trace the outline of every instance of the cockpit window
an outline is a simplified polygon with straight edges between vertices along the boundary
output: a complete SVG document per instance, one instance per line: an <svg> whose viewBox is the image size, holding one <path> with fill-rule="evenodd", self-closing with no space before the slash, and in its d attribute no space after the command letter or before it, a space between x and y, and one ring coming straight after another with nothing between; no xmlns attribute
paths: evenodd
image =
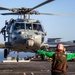
<svg viewBox="0 0 75 75"><path fill-rule="evenodd" d="M32 30L32 24L27 23L26 25L26 29Z"/></svg>
<svg viewBox="0 0 75 75"><path fill-rule="evenodd" d="M14 30L23 29L25 29L25 27L24 23L15 23L14 28Z"/></svg>
<svg viewBox="0 0 75 75"><path fill-rule="evenodd" d="M42 26L39 24L33 24L33 30L43 31Z"/></svg>

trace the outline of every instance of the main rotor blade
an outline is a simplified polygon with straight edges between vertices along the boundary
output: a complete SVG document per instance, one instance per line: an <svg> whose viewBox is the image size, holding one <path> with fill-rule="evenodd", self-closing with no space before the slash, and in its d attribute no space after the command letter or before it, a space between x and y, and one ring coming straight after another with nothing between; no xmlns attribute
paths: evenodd
<svg viewBox="0 0 75 75"><path fill-rule="evenodd" d="M0 10L8 10L13 12L17 12L18 10L18 8L10 8L0 7Z"/></svg>
<svg viewBox="0 0 75 75"><path fill-rule="evenodd" d="M20 13L13 13L12 11L11 13L2 13L1 15L21 15ZM23 14L22 14L23 15Z"/></svg>
<svg viewBox="0 0 75 75"><path fill-rule="evenodd" d="M0 6L0 10L11 10L9 8L1 7Z"/></svg>
<svg viewBox="0 0 75 75"><path fill-rule="evenodd" d="M48 0L32 8L31 9L30 11L35 9L39 7L48 3L53 1L55 0Z"/></svg>
<svg viewBox="0 0 75 75"><path fill-rule="evenodd" d="M38 15L47 15L58 16L75 16L75 14L58 14L46 13L39 12Z"/></svg>
<svg viewBox="0 0 75 75"><path fill-rule="evenodd" d="M44 15L57 16L75 16L75 14L57 14L47 13L37 12L28 13L31 15L35 14L33 15ZM24 15L25 13L20 14L22 13L16 13L10 12L12 13L3 13L0 15Z"/></svg>

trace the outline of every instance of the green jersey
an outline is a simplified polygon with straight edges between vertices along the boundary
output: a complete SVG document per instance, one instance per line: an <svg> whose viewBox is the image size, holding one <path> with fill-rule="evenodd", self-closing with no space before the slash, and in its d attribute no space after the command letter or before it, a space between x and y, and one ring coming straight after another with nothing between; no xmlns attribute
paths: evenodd
<svg viewBox="0 0 75 75"><path fill-rule="evenodd" d="M37 53L48 57L50 58L53 58L53 56L55 52L49 52L41 50L36 51L39 52ZM66 54L67 56L67 60L71 60L75 58L75 53L70 53Z"/></svg>

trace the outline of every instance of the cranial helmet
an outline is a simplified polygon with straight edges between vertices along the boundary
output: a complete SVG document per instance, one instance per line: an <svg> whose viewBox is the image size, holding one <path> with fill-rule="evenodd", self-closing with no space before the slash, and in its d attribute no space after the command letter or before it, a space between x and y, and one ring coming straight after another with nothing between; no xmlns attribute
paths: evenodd
<svg viewBox="0 0 75 75"><path fill-rule="evenodd" d="M59 50L60 52L60 50L64 51L64 45L59 43L58 45L57 43L57 50Z"/></svg>

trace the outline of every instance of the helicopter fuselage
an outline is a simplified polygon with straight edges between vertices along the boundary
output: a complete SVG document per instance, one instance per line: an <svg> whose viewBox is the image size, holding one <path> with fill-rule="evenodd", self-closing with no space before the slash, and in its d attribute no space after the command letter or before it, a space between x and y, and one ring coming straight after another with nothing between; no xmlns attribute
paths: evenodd
<svg viewBox="0 0 75 75"><path fill-rule="evenodd" d="M11 24L10 22L7 26L7 31L6 29L8 36L8 44L9 42L12 47L13 48L17 50L18 51L22 51L20 50L24 51L28 51L26 52L31 51L29 52L34 51L35 51L35 50L40 48L42 43L44 43L45 34L44 29L40 22L37 20L31 20L17 19L18 20L14 20Z"/></svg>

